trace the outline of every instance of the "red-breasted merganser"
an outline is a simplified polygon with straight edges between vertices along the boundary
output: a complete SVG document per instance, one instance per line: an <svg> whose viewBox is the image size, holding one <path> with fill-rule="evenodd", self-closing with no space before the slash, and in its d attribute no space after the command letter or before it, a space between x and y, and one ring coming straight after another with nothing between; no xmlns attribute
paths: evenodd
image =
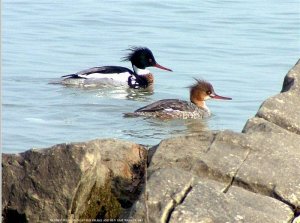
<svg viewBox="0 0 300 223"><path fill-rule="evenodd" d="M190 102L182 100L176 99L166 99L160 100L148 105L138 109L132 113L125 113L125 117L132 117L139 116L154 117L164 119L178 118L185 119L191 118L192 119L201 119L207 117L211 115L209 108L206 105L205 101L212 98L217 99L231 100L232 98L220 96L215 93L213 86L209 83L203 80L197 80L196 78L196 83L190 87Z"/></svg>
<svg viewBox="0 0 300 223"><path fill-rule="evenodd" d="M153 83L154 79L153 75L150 71L145 68L150 67L156 67L164 70L171 71L173 70L162 66L157 63L150 49L143 47L133 47L127 50L130 51L128 55L124 57L122 61L130 61L132 65L133 71L125 67L117 66L109 66L95 67L78 72L73 74L62 76L63 80L62 79L61 84L68 85L88 85L95 84L99 85L103 84L110 85L124 85L134 89L141 88L146 88Z"/></svg>

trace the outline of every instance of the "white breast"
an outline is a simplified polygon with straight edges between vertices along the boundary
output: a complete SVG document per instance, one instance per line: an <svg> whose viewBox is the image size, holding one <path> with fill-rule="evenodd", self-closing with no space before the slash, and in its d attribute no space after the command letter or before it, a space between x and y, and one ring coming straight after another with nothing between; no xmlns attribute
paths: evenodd
<svg viewBox="0 0 300 223"><path fill-rule="evenodd" d="M139 75L143 75L148 74L151 72L147 69L141 69L137 67L134 65L133 64L133 68L136 74L137 73Z"/></svg>

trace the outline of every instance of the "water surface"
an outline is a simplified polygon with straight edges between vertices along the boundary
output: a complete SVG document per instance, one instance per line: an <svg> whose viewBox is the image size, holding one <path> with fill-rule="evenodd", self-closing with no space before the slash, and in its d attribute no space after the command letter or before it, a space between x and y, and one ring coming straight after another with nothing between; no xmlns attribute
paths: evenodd
<svg viewBox="0 0 300 223"><path fill-rule="evenodd" d="M299 58L300 40L300 0L275 1L239 1L235 0L179 1L98 1L94 0L82 1L53 1L43 2L35 0L3 0L2 5L2 151L8 153L24 151L33 147L46 147L57 143L88 140L96 138L118 138L151 145L157 144L163 138L179 135L196 133L200 131L230 129L236 131L241 131L247 119L254 115L262 102L268 97L278 93L281 88L284 76ZM109 65L122 65L130 68L130 64L120 61L125 49L132 45L149 47L153 52L157 62L174 70L172 73L150 68L155 75L155 85L154 92L134 91L122 88L110 89L81 89L47 84L61 76L94 66ZM193 83L193 77L202 78L211 82L218 94L231 97L233 101L211 101L207 103L214 115L208 120L183 120L165 121L141 118L124 118L122 114L133 110L159 99L172 98L189 99L189 92L187 87Z"/></svg>

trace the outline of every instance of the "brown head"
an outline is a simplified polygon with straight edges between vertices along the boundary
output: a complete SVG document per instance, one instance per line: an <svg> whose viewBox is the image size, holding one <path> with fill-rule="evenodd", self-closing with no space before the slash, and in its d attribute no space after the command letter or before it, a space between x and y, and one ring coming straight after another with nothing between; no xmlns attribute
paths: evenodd
<svg viewBox="0 0 300 223"><path fill-rule="evenodd" d="M202 80L195 79L196 81L196 83L194 85L190 86L190 101L198 106L198 107L207 108L205 104L205 101L212 98L216 99L231 100L232 98L220 96L216 94L213 87L209 82Z"/></svg>

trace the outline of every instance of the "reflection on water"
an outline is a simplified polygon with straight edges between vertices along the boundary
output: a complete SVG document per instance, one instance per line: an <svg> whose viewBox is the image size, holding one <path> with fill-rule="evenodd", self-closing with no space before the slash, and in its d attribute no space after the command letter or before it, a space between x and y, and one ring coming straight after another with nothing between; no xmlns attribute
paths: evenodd
<svg viewBox="0 0 300 223"><path fill-rule="evenodd" d="M154 89L153 85L152 85L145 89L132 89L128 88L127 91L127 95L126 99L131 100L144 101L148 101L150 96L154 94Z"/></svg>
<svg viewBox="0 0 300 223"><path fill-rule="evenodd" d="M209 129L208 124L207 126L207 121L208 123L209 119L201 119L203 120L196 119L192 119L190 120L185 120L185 123L184 123L187 128L187 132L192 133L200 133L204 131L208 131Z"/></svg>
<svg viewBox="0 0 300 223"><path fill-rule="evenodd" d="M77 90L81 90L89 93L94 94L98 97L112 98L119 99L124 99L140 101L147 101L146 97L153 95L154 93L154 86L152 85L146 88L134 89L128 88L127 86L123 85L116 85L101 83L95 83L93 84L84 84L80 85L77 84L63 85L64 88L74 89ZM56 84L61 85L60 81L56 80L52 80L48 82L50 83L48 84Z"/></svg>
<svg viewBox="0 0 300 223"><path fill-rule="evenodd" d="M200 119L171 119L165 120L153 118L145 117L138 117L136 118L123 118L130 121L130 122L134 120L135 124L136 123L144 122L142 129L140 126L136 129L131 124L131 128L127 128L122 131L123 134L129 138L133 137L138 139L137 141L145 145L151 145L153 140L157 140L157 142L164 138L171 137L186 135L191 135L198 134L205 131L209 130L207 123L208 119L198 120Z"/></svg>

